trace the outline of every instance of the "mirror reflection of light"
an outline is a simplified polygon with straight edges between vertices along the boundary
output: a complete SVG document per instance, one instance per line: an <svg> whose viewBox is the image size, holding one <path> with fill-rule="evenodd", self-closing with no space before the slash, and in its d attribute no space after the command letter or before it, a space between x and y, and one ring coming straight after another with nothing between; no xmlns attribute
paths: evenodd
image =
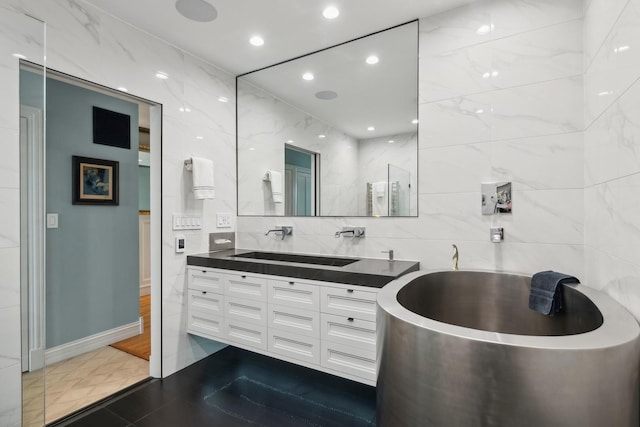
<svg viewBox="0 0 640 427"><path fill-rule="evenodd" d="M366 58L366 63L372 65L376 64L379 62L379 58L377 56L373 55L370 56Z"/></svg>
<svg viewBox="0 0 640 427"><path fill-rule="evenodd" d="M483 109L479 109L474 112L477 114L483 114L484 112L484 110Z"/></svg>
<svg viewBox="0 0 640 427"><path fill-rule="evenodd" d="M11 55L14 57L20 59L26 60L28 58L24 55L19 53L15 53Z"/></svg>
<svg viewBox="0 0 640 427"><path fill-rule="evenodd" d="M476 33L479 35L485 35L493 31L495 28L494 24L486 24L481 26L476 30Z"/></svg>
<svg viewBox="0 0 640 427"><path fill-rule="evenodd" d="M255 151L255 148L254 147L250 147L249 150L250 151Z"/></svg>
<svg viewBox="0 0 640 427"><path fill-rule="evenodd" d="M165 80L169 78L168 74L164 72L160 71L157 71L155 75L158 79Z"/></svg>
<svg viewBox="0 0 640 427"><path fill-rule="evenodd" d="M418 124L419 122L420 121L416 118L417 119L414 119L410 122L413 124Z"/></svg>
<svg viewBox="0 0 640 427"><path fill-rule="evenodd" d="M188 107L180 107L179 110L181 112L187 112L187 113L191 112L191 109Z"/></svg>
<svg viewBox="0 0 640 427"><path fill-rule="evenodd" d="M303 74L302 77L304 80L309 81L314 80L315 77L314 76L311 72L307 72Z"/></svg>
<svg viewBox="0 0 640 427"><path fill-rule="evenodd" d="M291 144L295 141L291 140L287 140L286 142L290 144Z"/></svg>
<svg viewBox="0 0 640 427"><path fill-rule="evenodd" d="M369 131L375 131L375 127L374 126L370 126L366 129Z"/></svg>
<svg viewBox="0 0 640 427"><path fill-rule="evenodd" d="M323 134L319 134L321 135L318 135L319 140L320 139L324 139L326 136Z"/></svg>
<svg viewBox="0 0 640 427"><path fill-rule="evenodd" d="M217 98L218 101L224 103L226 103L230 100L227 97L221 96Z"/></svg>
<svg viewBox="0 0 640 427"><path fill-rule="evenodd" d="M253 46L260 46L264 45L264 41L261 37L256 35L256 36L251 37L249 41Z"/></svg>
<svg viewBox="0 0 640 427"><path fill-rule="evenodd" d="M125 87L121 87L123 86L119 87L116 89L123 92L128 92L128 89Z"/></svg>
<svg viewBox="0 0 640 427"><path fill-rule="evenodd" d="M198 140L202 140L205 138L202 136L196 136L196 139Z"/></svg>
<svg viewBox="0 0 640 427"><path fill-rule="evenodd" d="M622 46L616 47L614 50L615 53L620 53L626 51L630 49L630 46L626 45L624 45Z"/></svg>
<svg viewBox="0 0 640 427"><path fill-rule="evenodd" d="M603 91L598 93L598 96L607 96L612 94L614 92L610 91Z"/></svg>
<svg viewBox="0 0 640 427"><path fill-rule="evenodd" d="M395 141L393 140L389 140L388 143L391 144L395 143Z"/></svg>
<svg viewBox="0 0 640 427"><path fill-rule="evenodd" d="M338 17L339 15L339 10L334 6L329 6L323 10L323 16L327 19L334 19Z"/></svg>

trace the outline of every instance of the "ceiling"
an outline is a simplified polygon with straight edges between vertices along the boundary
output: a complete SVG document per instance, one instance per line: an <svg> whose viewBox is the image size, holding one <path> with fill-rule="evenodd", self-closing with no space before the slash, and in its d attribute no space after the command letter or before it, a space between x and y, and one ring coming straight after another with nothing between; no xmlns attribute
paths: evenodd
<svg viewBox="0 0 640 427"><path fill-rule="evenodd" d="M414 19L428 16L472 2L477 0L263 0L205 0L217 9L217 18L211 22L197 22L186 18L177 12L174 0L85 0L102 10L236 75L245 73L403 23ZM335 5L341 13L335 20L324 19L322 12L328 5ZM260 35L265 41L264 45L259 47L252 46L248 41L253 35Z"/></svg>

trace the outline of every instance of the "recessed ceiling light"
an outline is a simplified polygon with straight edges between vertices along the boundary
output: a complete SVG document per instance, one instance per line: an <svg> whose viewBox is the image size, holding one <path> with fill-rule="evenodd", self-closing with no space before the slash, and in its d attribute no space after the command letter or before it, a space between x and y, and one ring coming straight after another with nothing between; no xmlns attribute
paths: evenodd
<svg viewBox="0 0 640 427"><path fill-rule="evenodd" d="M370 126L366 129L369 131L375 131L375 127L374 126Z"/></svg>
<svg viewBox="0 0 640 427"><path fill-rule="evenodd" d="M25 60L28 58L24 55L19 53L15 53L11 55L15 57L16 58Z"/></svg>
<svg viewBox="0 0 640 427"><path fill-rule="evenodd" d="M495 28L494 24L486 24L481 26L476 30L476 33L479 35L485 35L493 31Z"/></svg>
<svg viewBox="0 0 640 427"><path fill-rule="evenodd" d="M419 120L418 119L414 119L410 122L413 124L418 124L419 122Z"/></svg>
<svg viewBox="0 0 640 427"><path fill-rule="evenodd" d="M168 74L164 73L166 72L158 71L155 75L157 78L165 80L169 78Z"/></svg>
<svg viewBox="0 0 640 427"><path fill-rule="evenodd" d="M389 140L388 143L391 144L395 143L395 141L393 140Z"/></svg>
<svg viewBox="0 0 640 427"><path fill-rule="evenodd" d="M287 140L286 142L290 144L294 142L293 140Z"/></svg>
<svg viewBox="0 0 640 427"><path fill-rule="evenodd" d="M259 36L256 35L256 36L251 37L249 41L250 43L251 44L255 46L261 46L264 44L264 40Z"/></svg>
<svg viewBox="0 0 640 427"><path fill-rule="evenodd" d="M119 87L116 89L123 92L128 92L128 89L125 87L121 87L123 86Z"/></svg>
<svg viewBox="0 0 640 427"><path fill-rule="evenodd" d="M251 151L255 151L255 148L254 147L250 147L249 150Z"/></svg>
<svg viewBox="0 0 640 427"><path fill-rule="evenodd" d="M491 72L491 76L494 77L498 76L499 74L500 73L496 70L494 70Z"/></svg>
<svg viewBox="0 0 640 427"><path fill-rule="evenodd" d="M324 139L326 136L323 134L319 134L321 135L318 135L319 140L320 139Z"/></svg>
<svg viewBox="0 0 640 427"><path fill-rule="evenodd" d="M227 97L221 96L217 98L218 101L224 103L226 103L230 100Z"/></svg>
<svg viewBox="0 0 640 427"><path fill-rule="evenodd" d="M598 93L598 96L607 96L612 94L614 92L610 91L603 91Z"/></svg>
<svg viewBox="0 0 640 427"><path fill-rule="evenodd" d="M338 97L337 93L333 91L320 91L315 94L316 98L323 100L330 100L334 99Z"/></svg>
<svg viewBox="0 0 640 427"><path fill-rule="evenodd" d="M323 16L327 19L334 19L338 17L340 13L338 9L334 6L329 6L323 10Z"/></svg>
<svg viewBox="0 0 640 427"><path fill-rule="evenodd" d="M191 112L191 109L188 107L180 107L179 110L181 112L187 112L187 113Z"/></svg>
<svg viewBox="0 0 640 427"><path fill-rule="evenodd" d="M488 79L491 75L491 73L490 72L487 72L483 73L482 77L485 79Z"/></svg>
<svg viewBox="0 0 640 427"><path fill-rule="evenodd" d="M314 76L311 72L307 72L302 75L302 77L303 79L309 81L314 80L315 77Z"/></svg>
<svg viewBox="0 0 640 427"><path fill-rule="evenodd" d="M205 138L202 136L196 136L196 139L198 140L202 140Z"/></svg>
<svg viewBox="0 0 640 427"><path fill-rule="evenodd" d="M179 13L188 19L200 22L210 22L217 18L217 10L210 4L203 0L179 0L174 4Z"/></svg>
<svg viewBox="0 0 640 427"><path fill-rule="evenodd" d="M484 113L484 110L483 109L479 109L475 111L476 114L480 114Z"/></svg>
<svg viewBox="0 0 640 427"><path fill-rule="evenodd" d="M370 56L366 58L366 63L372 65L376 64L379 62L379 58L377 56L373 55Z"/></svg>
<svg viewBox="0 0 640 427"><path fill-rule="evenodd" d="M615 48L614 51L616 53L620 53L626 51L630 49L630 46L626 45L622 46L620 46ZM14 55L15 57L15 54Z"/></svg>

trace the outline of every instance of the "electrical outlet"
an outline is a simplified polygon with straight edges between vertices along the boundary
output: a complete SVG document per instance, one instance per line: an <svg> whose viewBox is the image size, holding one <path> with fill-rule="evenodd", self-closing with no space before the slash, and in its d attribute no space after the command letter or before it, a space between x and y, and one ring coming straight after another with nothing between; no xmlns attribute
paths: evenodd
<svg viewBox="0 0 640 427"><path fill-rule="evenodd" d="M231 222L231 216L233 216L229 213L219 213L216 215L217 223L217 228L230 228L232 227Z"/></svg>

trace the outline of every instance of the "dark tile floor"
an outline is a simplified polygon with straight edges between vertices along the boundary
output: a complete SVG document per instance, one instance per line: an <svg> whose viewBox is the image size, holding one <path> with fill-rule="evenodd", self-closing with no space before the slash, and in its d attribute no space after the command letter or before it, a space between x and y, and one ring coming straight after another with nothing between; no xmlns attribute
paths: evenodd
<svg viewBox="0 0 640 427"><path fill-rule="evenodd" d="M232 347L227 348L165 379L148 382L89 411L83 416L64 423L63 425L77 427L110 427L219 426L223 427L246 426L276 426L280 427L309 426L346 427L375 426L375 411L376 401L375 388Z"/></svg>

